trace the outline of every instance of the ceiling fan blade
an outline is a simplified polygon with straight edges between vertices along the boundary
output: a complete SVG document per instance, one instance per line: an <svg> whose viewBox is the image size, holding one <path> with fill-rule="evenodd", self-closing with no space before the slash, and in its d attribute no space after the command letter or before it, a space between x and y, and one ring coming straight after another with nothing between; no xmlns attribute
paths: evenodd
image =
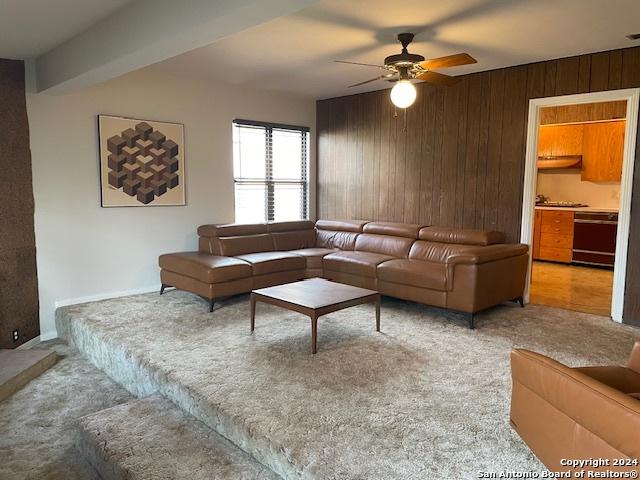
<svg viewBox="0 0 640 480"><path fill-rule="evenodd" d="M416 77L417 79L421 80L437 85L445 86L449 86L454 84L458 82L458 78L454 77L440 73L431 71L427 71Z"/></svg>
<svg viewBox="0 0 640 480"><path fill-rule="evenodd" d="M365 63L354 62L348 61L334 60L335 63L339 63L355 65L364 66L375 67L385 69L386 67L382 65L378 65Z"/></svg>
<svg viewBox="0 0 640 480"><path fill-rule="evenodd" d="M388 77L392 75L384 75L378 77L361 82L351 85L348 86L348 88L359 86L375 81L387 78Z"/></svg>
<svg viewBox="0 0 640 480"><path fill-rule="evenodd" d="M431 59L426 60L420 63L421 67L428 70L435 70L435 69L452 67L477 63L477 60L472 57L466 53L457 54Z"/></svg>

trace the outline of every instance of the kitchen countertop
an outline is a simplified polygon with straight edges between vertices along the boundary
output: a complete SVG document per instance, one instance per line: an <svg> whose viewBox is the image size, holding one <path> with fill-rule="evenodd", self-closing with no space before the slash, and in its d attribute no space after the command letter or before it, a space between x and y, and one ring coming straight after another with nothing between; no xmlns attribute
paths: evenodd
<svg viewBox="0 0 640 480"><path fill-rule="evenodd" d="M619 209L617 208L613 208L591 207L593 206L585 207L565 207L543 206L535 206L535 209L542 210L557 210L577 212L593 212L614 213L618 213Z"/></svg>

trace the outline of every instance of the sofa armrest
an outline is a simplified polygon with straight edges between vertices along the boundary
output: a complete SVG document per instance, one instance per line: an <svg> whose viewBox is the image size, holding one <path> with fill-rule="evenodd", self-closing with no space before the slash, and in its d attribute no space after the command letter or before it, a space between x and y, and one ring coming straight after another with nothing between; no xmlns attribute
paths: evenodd
<svg viewBox="0 0 640 480"><path fill-rule="evenodd" d="M471 264L480 264L517 256L523 255L528 252L528 246L524 244L494 244L496 245L482 246L473 248L461 253L456 253L449 256L445 262L448 265Z"/></svg>
<svg viewBox="0 0 640 480"><path fill-rule="evenodd" d="M636 341L629 358L627 365L630 369L640 374L640 340Z"/></svg>
<svg viewBox="0 0 640 480"><path fill-rule="evenodd" d="M633 398L575 369L570 368L548 357L527 350L515 349L511 355L512 376L514 384L518 383L532 392L581 426L602 439L614 448L632 458L640 458L640 444L637 440L640 429L640 402ZM544 426L544 418L540 418L540 428L550 428Z"/></svg>

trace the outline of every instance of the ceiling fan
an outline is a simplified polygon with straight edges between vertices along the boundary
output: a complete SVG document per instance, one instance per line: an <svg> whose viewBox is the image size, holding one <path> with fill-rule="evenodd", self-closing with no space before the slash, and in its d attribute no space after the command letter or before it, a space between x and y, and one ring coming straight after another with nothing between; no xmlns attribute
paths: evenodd
<svg viewBox="0 0 640 480"><path fill-rule="evenodd" d="M448 86L457 82L457 78L434 71L434 69L445 68L476 63L478 62L466 52L427 60L421 55L409 53L407 48L414 38L414 33L399 33L397 37L402 46L402 52L385 58L383 65L378 65L336 60L337 63L341 63L381 68L387 71L384 75L348 86L355 87L379 80L385 80L396 83L391 92L391 100L398 108L408 108L416 99L416 90L410 80L415 79L438 85Z"/></svg>

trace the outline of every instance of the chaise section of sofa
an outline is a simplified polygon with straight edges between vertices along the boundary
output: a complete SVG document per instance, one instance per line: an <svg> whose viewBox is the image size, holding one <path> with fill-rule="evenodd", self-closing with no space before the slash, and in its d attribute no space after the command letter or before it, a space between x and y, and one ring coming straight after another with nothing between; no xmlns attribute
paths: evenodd
<svg viewBox="0 0 640 480"><path fill-rule="evenodd" d="M199 252L184 252L162 255L159 260L163 287L172 286L193 292L210 300L212 309L214 299L250 291L257 288L291 282L304 278L321 277L343 283L377 290L384 294L467 313L472 329L474 313L507 300L522 299L528 263L528 249L527 245L505 244L503 233L492 231L452 229L412 224L358 220L320 220L315 223L308 221L282 222L244 225L204 225L199 227Z"/></svg>

